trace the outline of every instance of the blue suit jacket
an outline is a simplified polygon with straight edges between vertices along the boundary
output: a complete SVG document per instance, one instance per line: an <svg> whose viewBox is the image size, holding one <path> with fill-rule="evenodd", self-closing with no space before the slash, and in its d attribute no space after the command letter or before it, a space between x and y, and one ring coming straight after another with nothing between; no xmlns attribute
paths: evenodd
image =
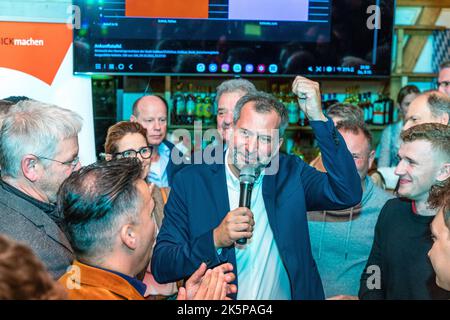
<svg viewBox="0 0 450 320"><path fill-rule="evenodd" d="M180 164L176 164L173 162L173 158L174 157L170 156L169 161L166 168L169 186L170 187L172 186L175 174L180 170L186 165L182 163ZM175 146L175 145L167 140L163 140L163 142L162 143L168 147L172 155L173 150L177 151L178 152L180 157L183 157L182 153Z"/></svg>
<svg viewBox="0 0 450 320"><path fill-rule="evenodd" d="M269 222L283 262L290 280L292 299L324 299L322 284L311 252L306 210L343 209L359 204L362 195L361 184L353 159L342 137L335 128L331 120L324 122L316 121L311 123L321 150L327 173L319 172L295 156L280 155L278 173L274 175L265 175L263 179L263 196ZM152 258L152 272L156 280L161 283L176 281L189 276L204 262L210 267L226 262L233 263L236 276L237 274L234 246L224 248L219 256L214 246L213 231L230 210L224 164L201 165L189 165L177 174L165 210L165 215ZM235 283L239 282L238 276Z"/></svg>

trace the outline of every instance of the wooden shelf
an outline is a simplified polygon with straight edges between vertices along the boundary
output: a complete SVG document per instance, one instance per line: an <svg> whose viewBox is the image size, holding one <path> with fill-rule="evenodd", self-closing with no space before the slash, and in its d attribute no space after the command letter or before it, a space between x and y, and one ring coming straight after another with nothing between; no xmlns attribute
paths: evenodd
<svg viewBox="0 0 450 320"><path fill-rule="evenodd" d="M435 31L445 31L446 27L445 26L427 25L396 25L395 27L394 25L394 30L404 30L405 33L409 34L413 33L414 34L418 33L423 32L429 33Z"/></svg>
<svg viewBox="0 0 450 320"><path fill-rule="evenodd" d="M169 130L181 129L194 130L194 125L170 125L169 128ZM202 124L201 128L203 129L201 130L215 129L216 127L216 125L208 125Z"/></svg>
<svg viewBox="0 0 450 320"><path fill-rule="evenodd" d="M428 78L426 79L433 78L437 78L439 74L435 73L393 73L392 72L391 77L400 77L419 78Z"/></svg>
<svg viewBox="0 0 450 320"><path fill-rule="evenodd" d="M287 131L312 131L312 128L309 126L307 126L289 125L286 130ZM168 129L170 130L181 129L194 130L194 125L170 125ZM369 125L369 129L372 131L379 131L383 130L386 126L378 125ZM217 125L202 125L202 130L215 129Z"/></svg>

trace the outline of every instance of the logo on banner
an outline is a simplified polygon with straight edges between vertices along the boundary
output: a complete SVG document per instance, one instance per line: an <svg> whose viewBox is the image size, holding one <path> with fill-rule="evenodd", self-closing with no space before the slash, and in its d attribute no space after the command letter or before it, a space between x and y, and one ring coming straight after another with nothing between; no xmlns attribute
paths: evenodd
<svg viewBox="0 0 450 320"><path fill-rule="evenodd" d="M0 58L0 67L16 70L29 74L51 85L72 42L72 30L68 29L66 24L45 23L23 22L5 22L0 22Z"/></svg>

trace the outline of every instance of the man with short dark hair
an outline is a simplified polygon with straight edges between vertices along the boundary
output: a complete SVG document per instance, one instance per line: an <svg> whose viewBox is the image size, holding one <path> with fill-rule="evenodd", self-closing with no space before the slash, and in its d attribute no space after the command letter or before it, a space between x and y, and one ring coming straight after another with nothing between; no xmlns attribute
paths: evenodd
<svg viewBox="0 0 450 320"><path fill-rule="evenodd" d="M368 258L373 241L375 225L381 209L387 201L394 197L374 184L368 174L369 169L374 161L374 151L372 147L372 135L364 123L352 121L339 121L336 128L341 134L352 156L361 180L361 185L363 192L361 203L346 210L334 211L325 211L308 212L308 217L312 251L324 286L325 297L335 299L355 299L358 293L360 277Z"/></svg>
<svg viewBox="0 0 450 320"><path fill-rule="evenodd" d="M395 171L399 178L398 198L389 200L383 208L379 216L375 230L375 238L365 270L362 274L359 293L360 299L449 299L448 295L436 286L434 279L435 275L427 254L432 245L430 229L430 224L438 210L429 207L428 200L430 189L434 184L442 182L450 178L450 127L446 125L433 123L427 123L412 127L401 134L403 142L400 147L398 155L400 160Z"/></svg>
<svg viewBox="0 0 450 320"><path fill-rule="evenodd" d="M151 161L151 167L147 181L154 183L159 187L170 187L173 181L173 177L177 171L181 169L183 165L178 165L174 163L173 155L175 152L178 158L182 157L181 152L170 142L166 140L167 130L167 126L168 106L166 102L162 97L155 95L146 95L136 100L133 106L133 112L129 121L137 122L147 130L147 139L149 144L154 146Z"/></svg>
<svg viewBox="0 0 450 320"><path fill-rule="evenodd" d="M331 118L335 124L341 121L346 121L359 122L364 123L364 115L362 109L352 104L342 103L335 103L328 108L327 112L327 116Z"/></svg>
<svg viewBox="0 0 450 320"><path fill-rule="evenodd" d="M327 174L318 172L297 157L280 154L279 149L283 141L283 134L289 122L286 107L270 94L258 92L243 96L235 106L233 124L233 136L221 162L208 165L204 164L189 166L178 173L165 210L165 216L152 259L152 268L156 280L161 283L179 280L191 273L200 261L207 261L210 267L227 261L233 264L239 286L237 299L324 299L323 289L311 251L305 210L341 209L355 205L361 201L361 183L352 158L341 136L336 130L332 121L325 117L321 108L319 84L303 77L296 77L292 90L299 98L300 106L308 117L322 151ZM254 171L245 176L254 178L250 209L240 205L240 175L248 170ZM247 239L245 246L236 242L241 239Z"/></svg>
<svg viewBox="0 0 450 320"><path fill-rule="evenodd" d="M450 98L450 61L444 61L440 66L439 70L438 81L438 90L443 93L449 96Z"/></svg>
<svg viewBox="0 0 450 320"><path fill-rule="evenodd" d="M155 205L152 195L154 185L149 186L141 177L142 170L140 161L134 157L95 163L73 173L62 185L58 194L58 210L64 218L64 226L76 255L76 259L69 270L59 281L67 290L70 299L133 300L142 300L147 286L137 278L138 274L148 266L154 241L155 227L153 212ZM203 263L192 278L180 292L179 298L218 299L225 299L229 289L227 283L234 279L234 275L224 273L232 270L232 265L226 264L206 273L206 267Z"/></svg>
<svg viewBox="0 0 450 320"><path fill-rule="evenodd" d="M450 97L441 92L435 91L428 91L417 96L411 103L405 116L403 130L406 130L415 125L426 123L433 123L450 124Z"/></svg>

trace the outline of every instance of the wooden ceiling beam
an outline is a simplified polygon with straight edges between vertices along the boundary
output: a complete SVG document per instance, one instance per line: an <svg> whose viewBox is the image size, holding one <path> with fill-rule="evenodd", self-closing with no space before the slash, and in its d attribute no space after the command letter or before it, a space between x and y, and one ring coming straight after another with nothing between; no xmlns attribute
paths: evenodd
<svg viewBox="0 0 450 320"><path fill-rule="evenodd" d="M425 35L412 35L409 39L404 49L403 54L403 72L412 72L429 37ZM440 14L441 8L432 7L424 7L416 23L417 26L424 25L434 25L438 18Z"/></svg>
<svg viewBox="0 0 450 320"><path fill-rule="evenodd" d="M449 8L450 8L450 0L397 0L397 6L408 6L427 7Z"/></svg>

